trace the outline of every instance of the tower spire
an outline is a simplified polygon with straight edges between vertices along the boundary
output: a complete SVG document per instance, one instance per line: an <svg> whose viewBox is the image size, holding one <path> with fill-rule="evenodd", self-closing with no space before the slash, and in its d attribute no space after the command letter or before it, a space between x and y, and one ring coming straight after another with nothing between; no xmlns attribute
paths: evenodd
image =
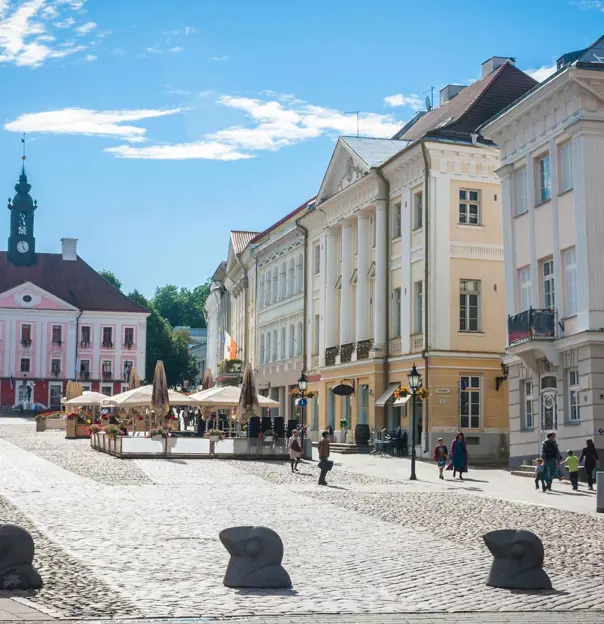
<svg viewBox="0 0 604 624"><path fill-rule="evenodd" d="M22 174L25 174L25 169L26 151L26 147L25 134L24 132L21 139L22 147Z"/></svg>

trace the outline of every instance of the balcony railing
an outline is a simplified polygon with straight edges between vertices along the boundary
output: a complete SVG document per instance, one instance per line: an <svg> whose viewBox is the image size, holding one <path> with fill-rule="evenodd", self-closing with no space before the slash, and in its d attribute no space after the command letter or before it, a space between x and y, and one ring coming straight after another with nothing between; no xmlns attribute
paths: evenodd
<svg viewBox="0 0 604 624"><path fill-rule="evenodd" d="M28 338L26 338L21 340L21 345L26 348L27 348L31 347L32 343L32 340Z"/></svg>
<svg viewBox="0 0 604 624"><path fill-rule="evenodd" d="M411 345L410 343L412 353L417 353L422 351L424 347L424 340L423 333L418 333L411 335Z"/></svg>
<svg viewBox="0 0 604 624"><path fill-rule="evenodd" d="M113 348L113 342L108 340L104 340L102 343L102 347L106 349L110 349Z"/></svg>
<svg viewBox="0 0 604 624"><path fill-rule="evenodd" d="M80 371L80 379L85 380L89 380L90 375L89 371Z"/></svg>
<svg viewBox="0 0 604 624"><path fill-rule="evenodd" d="M508 344L512 345L531 340L551 340L556 338L556 314L554 309L536 309L530 308L530 309L512 316L508 316Z"/></svg>
<svg viewBox="0 0 604 624"><path fill-rule="evenodd" d="M103 371L102 374L102 378L105 379L112 379L112 372L110 371Z"/></svg>
<svg viewBox="0 0 604 624"><path fill-rule="evenodd" d="M389 340L389 356L394 357L402 355L402 341L400 337L396 337Z"/></svg>
<svg viewBox="0 0 604 624"><path fill-rule="evenodd" d="M91 347L91 343L90 340L83 340L85 339L81 340L80 345L83 348L89 348Z"/></svg>
<svg viewBox="0 0 604 624"><path fill-rule="evenodd" d="M131 339L126 339L124 342L124 346L129 349L133 347L134 345L134 341Z"/></svg>
<svg viewBox="0 0 604 624"><path fill-rule="evenodd" d="M58 367L52 367L51 371L53 376L58 377L60 373L60 368Z"/></svg>

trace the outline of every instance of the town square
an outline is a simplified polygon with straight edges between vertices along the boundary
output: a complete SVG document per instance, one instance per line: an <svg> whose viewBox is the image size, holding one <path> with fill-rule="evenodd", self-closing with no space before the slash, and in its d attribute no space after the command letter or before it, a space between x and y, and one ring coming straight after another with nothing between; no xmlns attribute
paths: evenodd
<svg viewBox="0 0 604 624"><path fill-rule="evenodd" d="M510 0L480 7L472 1L349 3L197 2L182 0L0 0L0 68L6 83L0 157L0 184L9 198L0 225L0 472L0 622L246 622L352 624L600 622L604 619L604 267L601 250L604 231L604 1Z"/></svg>

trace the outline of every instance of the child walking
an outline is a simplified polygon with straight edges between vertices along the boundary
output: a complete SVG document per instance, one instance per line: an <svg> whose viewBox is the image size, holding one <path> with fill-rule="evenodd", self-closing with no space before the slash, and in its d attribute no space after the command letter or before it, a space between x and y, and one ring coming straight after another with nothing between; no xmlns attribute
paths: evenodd
<svg viewBox="0 0 604 624"><path fill-rule="evenodd" d="M567 457L562 463L568 468L569 472L569 478L572 485L572 490L578 490L579 464L579 460L574 454L572 450L569 450Z"/></svg>
<svg viewBox="0 0 604 624"><path fill-rule="evenodd" d="M441 480L444 479L443 472L445 468L448 457L448 451L447 447L444 443L443 438L438 438L438 442L433 452L433 460L437 462L439 473L439 477Z"/></svg>
<svg viewBox="0 0 604 624"><path fill-rule="evenodd" d="M535 475L535 487L538 491L540 484L544 493L546 490L544 464L543 459L539 458L536 460Z"/></svg>

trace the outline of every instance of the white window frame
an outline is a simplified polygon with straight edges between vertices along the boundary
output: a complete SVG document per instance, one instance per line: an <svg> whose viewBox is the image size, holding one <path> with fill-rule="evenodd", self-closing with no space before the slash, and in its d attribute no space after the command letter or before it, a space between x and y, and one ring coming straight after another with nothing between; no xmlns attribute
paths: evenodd
<svg viewBox="0 0 604 624"><path fill-rule="evenodd" d="M580 390L579 374L578 369L568 369L568 399L569 403L568 422L580 422L580 398L579 394Z"/></svg>
<svg viewBox="0 0 604 624"><path fill-rule="evenodd" d="M290 324L289 333L289 357L293 359L295 352L295 328L294 324Z"/></svg>
<svg viewBox="0 0 604 624"><path fill-rule="evenodd" d="M423 332L423 324L424 320L423 316L423 281L419 280L414 283L414 300L413 304L414 306L413 313L414 317L413 320L414 334L419 334Z"/></svg>
<svg viewBox="0 0 604 624"><path fill-rule="evenodd" d="M265 363L269 363L271 360L272 349L271 338L271 333L269 330L266 335L265 348Z"/></svg>
<svg viewBox="0 0 604 624"><path fill-rule="evenodd" d="M554 262L553 258L542 260L541 265L542 287L543 307L546 309L555 309L555 281Z"/></svg>
<svg viewBox="0 0 604 624"><path fill-rule="evenodd" d="M520 308L519 312L523 312L529 310L532 306L532 291L531 270L530 265L518 269L518 275L519 297Z"/></svg>
<svg viewBox="0 0 604 624"><path fill-rule="evenodd" d="M301 293L304 289L303 264L303 255L299 254L297 259L296 268L296 293Z"/></svg>
<svg viewBox="0 0 604 624"><path fill-rule="evenodd" d="M63 336L62 325L58 324L53 324L51 330L51 341L54 345L55 341L55 329L58 330L58 338L56 338L58 344L62 344L63 340Z"/></svg>
<svg viewBox="0 0 604 624"><path fill-rule="evenodd" d="M272 339L273 339L272 352L272 361L277 361L278 357L278 333L276 329L274 329Z"/></svg>
<svg viewBox="0 0 604 624"><path fill-rule="evenodd" d="M546 153L536 159L536 172L537 194L537 205L545 203L551 199L551 165L550 154Z"/></svg>
<svg viewBox="0 0 604 624"><path fill-rule="evenodd" d="M314 315L313 332L313 355L316 356L319 354L320 346L320 317L319 313Z"/></svg>
<svg viewBox="0 0 604 624"><path fill-rule="evenodd" d="M422 229L423 225L423 191L413 193L413 226L412 228L414 231Z"/></svg>
<svg viewBox="0 0 604 624"><path fill-rule="evenodd" d="M287 266L284 261L281 266L280 283L280 296L281 300L286 299L287 295Z"/></svg>
<svg viewBox="0 0 604 624"><path fill-rule="evenodd" d="M260 337L260 351L259 356L260 364L264 364L265 362L265 337L263 333Z"/></svg>
<svg viewBox="0 0 604 624"><path fill-rule="evenodd" d="M401 299L401 287L393 289L392 295L392 320L393 338L397 338L401 337L402 333Z"/></svg>
<svg viewBox="0 0 604 624"><path fill-rule="evenodd" d="M107 396L112 396L113 394L113 384L101 384L100 388L100 392L101 394L105 394Z"/></svg>
<svg viewBox="0 0 604 624"><path fill-rule="evenodd" d="M458 223L461 225L481 225L482 221L481 216L481 194L480 190L467 188L463 188L459 190L459 206ZM475 208L475 215L472 209Z"/></svg>
<svg viewBox="0 0 604 624"><path fill-rule="evenodd" d="M53 357L52 359L51 357L51 373L54 377L54 373L53 368L54 363L58 363L58 372L57 376L61 374L62 370L62 359L57 357Z"/></svg>
<svg viewBox="0 0 604 624"><path fill-rule="evenodd" d="M272 283L271 272L269 269L265 274L266 279L265 282L265 307L269 306L272 301Z"/></svg>
<svg viewBox="0 0 604 624"><path fill-rule="evenodd" d="M528 212L527 191L527 171L526 166L517 169L514 173L515 208L516 217Z"/></svg>
<svg viewBox="0 0 604 624"><path fill-rule="evenodd" d="M272 303L277 302L279 298L278 269L275 265L272 271L272 282L273 282L272 286L273 292L272 299Z"/></svg>
<svg viewBox="0 0 604 624"><path fill-rule="evenodd" d="M469 429L480 429L481 425L482 407L482 398L481 394L482 386L482 381L481 376L473 375L460 375L460 405L459 410L460 428L464 430ZM472 405L476 405L476 397L478 400L478 414L472 414ZM462 383L466 379L466 388L462 390ZM464 405L463 398L464 394L468 396Z"/></svg>
<svg viewBox="0 0 604 624"><path fill-rule="evenodd" d="M31 371L31 358L29 357L21 357L20 360L20 364L19 368L21 373L30 373ZM26 360L27 364L27 370L23 370L23 364Z"/></svg>
<svg viewBox="0 0 604 624"><path fill-rule="evenodd" d="M291 258L289 263L288 276L289 274L288 295L293 296L295 292L296 283L295 266L295 259Z"/></svg>
<svg viewBox="0 0 604 624"><path fill-rule="evenodd" d="M577 273L576 250L574 246L563 251L564 274L565 316L568 317L574 316L578 313L577 302Z"/></svg>
<svg viewBox="0 0 604 624"><path fill-rule="evenodd" d="M298 357L302 356L303 336L303 326L302 321L298 322L298 332L297 351L297 355Z"/></svg>
<svg viewBox="0 0 604 624"><path fill-rule="evenodd" d="M573 189L573 181L572 177L573 173L572 152L572 144L570 140L559 145L558 150L559 174L558 193L561 194Z"/></svg>
<svg viewBox="0 0 604 624"><path fill-rule="evenodd" d="M534 383L526 380L521 382L523 385L524 417L524 430L533 430L535 425L534 394Z"/></svg>
<svg viewBox="0 0 604 624"><path fill-rule="evenodd" d="M281 327L280 334L281 332L281 343L280 347L281 356L281 360L285 360L286 358L286 349L287 345L286 336L286 329L285 327Z"/></svg>
<svg viewBox="0 0 604 624"><path fill-rule="evenodd" d="M393 214L393 227L392 238L395 239L402 237L402 206L401 202L394 203L392 208Z"/></svg>
<svg viewBox="0 0 604 624"><path fill-rule="evenodd" d="M460 284L459 327L459 332L470 333L481 332L481 280L461 279ZM471 313L474 307L476 310L476 319L471 319ZM475 320L475 326L472 327L472 320ZM477 297L474 303L471 297Z"/></svg>
<svg viewBox="0 0 604 624"><path fill-rule="evenodd" d="M317 276L320 272L320 243L316 243L313 247L313 274Z"/></svg>
<svg viewBox="0 0 604 624"><path fill-rule="evenodd" d="M258 297L259 307L261 308L265 307L265 276L263 272L260 276L259 283L259 290Z"/></svg>

